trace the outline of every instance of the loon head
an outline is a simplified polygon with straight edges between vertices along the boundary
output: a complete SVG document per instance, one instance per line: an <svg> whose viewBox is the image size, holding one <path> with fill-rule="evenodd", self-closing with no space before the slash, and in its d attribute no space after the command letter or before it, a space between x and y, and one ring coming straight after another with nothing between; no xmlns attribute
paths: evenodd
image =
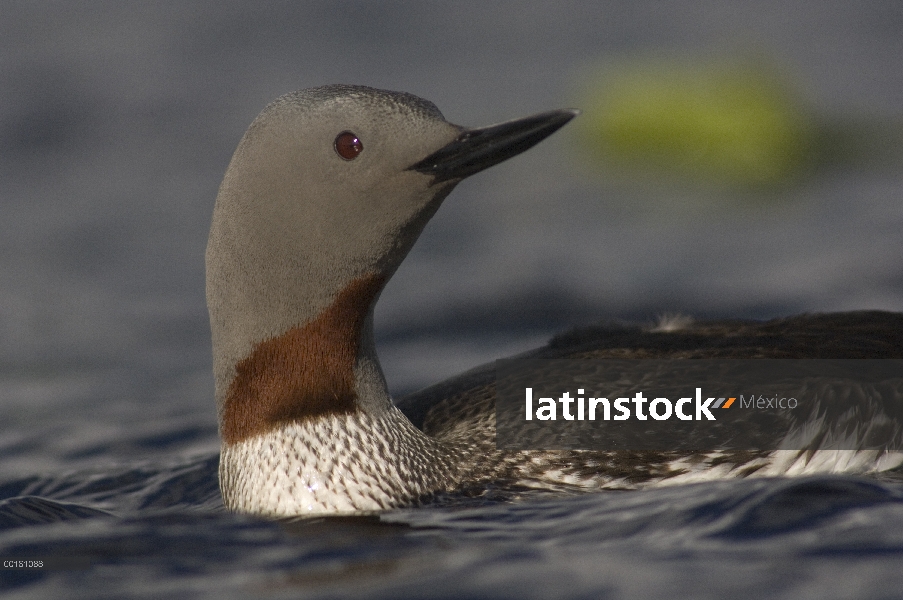
<svg viewBox="0 0 903 600"><path fill-rule="evenodd" d="M434 104L413 95L358 86L332 85L286 94L267 106L246 131L230 163L217 196L206 254L208 307L211 321L216 397L224 452L275 435L285 437L285 427L312 426L354 416L377 419L393 410L373 341L373 308L380 293L443 200L462 179L528 149L572 119L576 110L553 111L485 128L471 129L448 123ZM269 468L255 463L254 450L242 450L242 460L224 466L229 484L221 482L227 507L278 514L263 502L250 506L228 499L237 495L230 488L258 477L242 471ZM318 461L328 449L308 448Z"/></svg>

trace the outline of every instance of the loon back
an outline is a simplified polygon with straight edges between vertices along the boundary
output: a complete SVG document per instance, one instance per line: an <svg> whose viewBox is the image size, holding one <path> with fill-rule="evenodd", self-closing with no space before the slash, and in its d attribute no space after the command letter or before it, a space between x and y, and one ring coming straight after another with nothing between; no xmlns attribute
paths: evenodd
<svg viewBox="0 0 903 600"><path fill-rule="evenodd" d="M900 453L863 452L851 460L852 451L834 451L812 459L819 447L807 447L797 451L732 451L693 457L681 452L623 451L546 451L493 453L495 438L496 364L492 362L399 399L396 404L414 425L433 438L442 440L477 439L497 461L509 466L495 475L525 482L548 483L552 472L558 483L607 487L628 487L662 481L678 482L709 478L823 472L865 472L892 468L903 462ZM516 356L521 359L903 359L903 314L880 311L860 311L843 313L803 315L766 321L732 320L694 322L683 317L651 327L611 323L578 328L555 336L546 346ZM894 407L889 417L902 424L903 405Z"/></svg>

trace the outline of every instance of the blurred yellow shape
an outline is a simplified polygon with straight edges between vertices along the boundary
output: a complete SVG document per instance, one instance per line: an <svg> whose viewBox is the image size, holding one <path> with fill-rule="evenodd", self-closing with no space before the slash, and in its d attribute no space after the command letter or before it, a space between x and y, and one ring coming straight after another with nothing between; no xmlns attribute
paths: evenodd
<svg viewBox="0 0 903 600"><path fill-rule="evenodd" d="M813 138L809 120L777 73L763 65L727 62L707 65L692 65L646 61L607 70L592 86L592 91L584 103L586 116L578 121L583 127L582 134L596 154L610 165L632 171L643 170L694 180L701 183L745 187L775 186L794 178L811 160Z"/></svg>

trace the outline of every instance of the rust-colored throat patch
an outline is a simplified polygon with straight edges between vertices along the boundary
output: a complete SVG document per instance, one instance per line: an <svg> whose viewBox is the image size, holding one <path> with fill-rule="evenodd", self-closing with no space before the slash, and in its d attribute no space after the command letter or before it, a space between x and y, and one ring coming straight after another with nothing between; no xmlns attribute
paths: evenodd
<svg viewBox="0 0 903 600"><path fill-rule="evenodd" d="M348 414L355 410L354 366L358 355L362 328L373 301L384 283L384 278L375 274L356 279L339 293L333 303L316 318L302 326L293 327L281 335L255 344L250 355L236 364L236 374L229 387L225 401L221 426L221 436L226 443L233 444L270 430L280 424L301 421L328 414Z"/></svg>

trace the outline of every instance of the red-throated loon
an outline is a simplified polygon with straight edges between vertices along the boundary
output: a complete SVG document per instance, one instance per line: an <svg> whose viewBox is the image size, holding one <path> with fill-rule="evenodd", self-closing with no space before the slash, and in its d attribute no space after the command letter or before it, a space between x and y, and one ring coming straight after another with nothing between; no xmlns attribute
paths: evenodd
<svg viewBox="0 0 903 600"><path fill-rule="evenodd" d="M577 484L591 487L624 486L665 479L681 481L706 472L715 476L741 476L752 472L861 471L898 465L899 454L846 459L823 464L797 456L720 456L716 465L663 453L563 451L503 452L495 447L494 387L487 371L476 371L393 404L375 351L372 311L379 294L444 199L460 180L524 151L559 129L578 113L574 110L555 110L485 128L469 129L448 123L432 103L412 95L358 86L333 85L286 94L269 105L252 123L233 156L217 197L207 251L207 295L212 331L216 393L222 441L219 484L228 509L271 516L370 511L409 504L426 495L486 481L526 482L535 485ZM851 313L844 315L808 316L766 323L732 322L686 325L675 333L635 328L590 329L559 338L530 356L539 358L642 357L903 357L903 316L887 313Z"/></svg>

